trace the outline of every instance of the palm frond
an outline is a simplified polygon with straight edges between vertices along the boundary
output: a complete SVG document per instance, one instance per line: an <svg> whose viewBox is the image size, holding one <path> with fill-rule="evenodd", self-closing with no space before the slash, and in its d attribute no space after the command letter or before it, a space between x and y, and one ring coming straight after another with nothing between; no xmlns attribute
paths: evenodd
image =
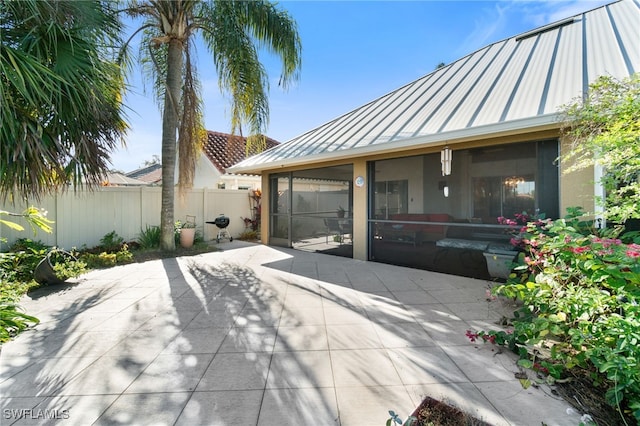
<svg viewBox="0 0 640 426"><path fill-rule="evenodd" d="M203 32L203 37L212 53L218 74L220 90L228 92L231 100L231 117L232 133L239 129L242 123L248 123L251 134L264 133L268 123L269 108L267 94L269 86L266 72L259 60L257 49L243 24L245 19L241 14L242 10L237 8L235 2L216 2L210 12L212 25Z"/></svg>
<svg viewBox="0 0 640 426"><path fill-rule="evenodd" d="M286 11L277 9L276 4L266 1L239 1L238 6L242 8L247 17L247 26L250 32L260 45L279 57L282 63L282 68L280 80L280 84L284 89L288 88L290 84L300 78L302 44L297 29L297 24Z"/></svg>
<svg viewBox="0 0 640 426"><path fill-rule="evenodd" d="M228 94L231 101L231 122L232 134L246 123L252 136L266 133L269 113L268 96L269 85L266 72L259 59L258 48L264 48L280 57L283 66L280 83L286 89L292 81L298 79L301 62L301 44L295 21L284 11L278 9L275 4L265 1L218 1L205 3L200 14L193 23L202 31L203 37L213 57L218 73L220 90ZM252 144L260 138L248 138L247 143L247 154L259 147Z"/></svg>
<svg viewBox="0 0 640 426"><path fill-rule="evenodd" d="M0 40L1 73L0 115L3 124L0 134L3 149L0 158L0 192L4 196L36 197L74 183L78 186L97 184L109 165L109 155L126 129L120 94L123 82L119 68L112 59L119 40L120 26L109 5L98 1L84 2L27 0L20 2L4 2L0 14L0 25L4 36Z"/></svg>
<svg viewBox="0 0 640 426"><path fill-rule="evenodd" d="M166 81L167 59L168 45L165 43L155 43L154 40L161 36L161 33L156 25L148 27L143 31L139 54L142 67L143 75L148 76L151 81L154 98L160 109L162 109L166 92Z"/></svg>
<svg viewBox="0 0 640 426"><path fill-rule="evenodd" d="M178 185L180 195L184 194L185 190L192 187L196 163L206 137L206 132L204 128L203 121L202 106L200 94L201 91L189 43L185 47L185 55L184 78L182 94L181 111L181 115L178 140L178 162L179 166Z"/></svg>

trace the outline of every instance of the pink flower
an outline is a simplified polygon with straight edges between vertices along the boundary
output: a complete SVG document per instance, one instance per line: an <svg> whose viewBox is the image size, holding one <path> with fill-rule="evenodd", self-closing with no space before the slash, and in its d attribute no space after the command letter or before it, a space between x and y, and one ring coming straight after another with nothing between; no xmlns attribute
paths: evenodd
<svg viewBox="0 0 640 426"><path fill-rule="evenodd" d="M532 266L542 265L542 261L537 259L532 258L528 256L527 255L524 259L524 261L527 265Z"/></svg>
<svg viewBox="0 0 640 426"><path fill-rule="evenodd" d="M640 256L640 251L632 250L634 249L630 249L626 251L626 255L631 258L639 258Z"/></svg>
<svg viewBox="0 0 640 426"><path fill-rule="evenodd" d="M612 245L619 245L623 242L619 239L603 238L595 237L594 240L595 243L600 243L602 244L604 248L608 248Z"/></svg>
<svg viewBox="0 0 640 426"><path fill-rule="evenodd" d="M518 224L516 220L503 217L504 216L501 216L497 218L497 220L499 224L508 225L516 225Z"/></svg>
<svg viewBox="0 0 640 426"><path fill-rule="evenodd" d="M475 342L477 339L478 338L478 334L477 333L473 333L471 330L467 330L465 334L470 340L471 342Z"/></svg>
<svg viewBox="0 0 640 426"><path fill-rule="evenodd" d="M490 289L486 289L486 299L489 301L495 300L498 298L492 294Z"/></svg>
<svg viewBox="0 0 640 426"><path fill-rule="evenodd" d="M549 370L545 367L538 363L534 363L533 367L534 371L537 371L543 374L549 375Z"/></svg>
<svg viewBox="0 0 640 426"><path fill-rule="evenodd" d="M580 246L578 247L571 247L570 250L571 251L576 254L581 254L590 250L591 249L587 246Z"/></svg>
<svg viewBox="0 0 640 426"><path fill-rule="evenodd" d="M598 251L598 255L601 256L611 255L614 254L613 250L610 248L606 249L605 249Z"/></svg>
<svg viewBox="0 0 640 426"><path fill-rule="evenodd" d="M489 341L490 343L495 344L496 342L496 336L494 335L486 335L486 334L481 337L486 341Z"/></svg>

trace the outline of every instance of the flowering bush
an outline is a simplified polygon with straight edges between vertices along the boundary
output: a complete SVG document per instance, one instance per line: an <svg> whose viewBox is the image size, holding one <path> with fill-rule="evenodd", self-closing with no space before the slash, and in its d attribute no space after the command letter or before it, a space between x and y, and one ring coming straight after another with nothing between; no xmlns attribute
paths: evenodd
<svg viewBox="0 0 640 426"><path fill-rule="evenodd" d="M242 218L244 222L245 229L251 229L251 231L258 232L261 220L261 200L262 194L260 189L256 189L254 190L250 190L249 194L250 202L252 213L252 217Z"/></svg>
<svg viewBox="0 0 640 426"><path fill-rule="evenodd" d="M533 366L532 358L545 353L545 360L537 364L555 378L560 378L564 369L579 367L597 371L594 380L608 383L609 389L606 395L607 401L622 412L630 409L636 419L640 419L640 244L623 244L620 239L600 237L589 232L591 228L573 217L564 219L529 222L520 234L525 252L520 254L517 272L503 285L494 288L494 294L518 299L524 303L514 314L513 331L468 331L467 336L473 341L479 339L506 346L518 353L528 366Z"/></svg>
<svg viewBox="0 0 640 426"><path fill-rule="evenodd" d="M534 219L525 211L521 212L523 213L518 213L514 214L514 218L512 219L501 216L497 218L498 223L504 225L516 226L520 225L522 226L526 225Z"/></svg>
<svg viewBox="0 0 640 426"><path fill-rule="evenodd" d="M514 218L508 218L501 216L497 218L498 224L505 225L512 227L507 232L513 235L509 242L516 248L521 250L525 249L526 241L523 241L526 235L529 232L528 225L539 227L545 223L544 220L545 215L541 214L531 215L525 211L514 214Z"/></svg>

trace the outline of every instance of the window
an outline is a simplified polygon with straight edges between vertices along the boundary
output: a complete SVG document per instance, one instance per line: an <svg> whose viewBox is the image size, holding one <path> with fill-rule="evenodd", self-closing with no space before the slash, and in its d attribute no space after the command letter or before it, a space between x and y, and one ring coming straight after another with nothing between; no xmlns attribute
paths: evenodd
<svg viewBox="0 0 640 426"><path fill-rule="evenodd" d="M521 213L525 210L531 214L536 211L535 194L535 179L534 175L523 175L517 176L501 176L481 177L473 179L473 217L485 223L495 223L497 217L505 217L514 218L516 213Z"/></svg>
<svg viewBox="0 0 640 426"><path fill-rule="evenodd" d="M517 213L544 213L547 218L557 218L559 207L559 179L556 161L558 154L558 140L545 140L463 149L452 148L451 174L442 176L440 151L422 155L369 162L369 175L371 181L369 219L369 256L372 260L488 279L487 264L482 252L491 244L509 247L510 236L498 217L514 218Z"/></svg>
<svg viewBox="0 0 640 426"><path fill-rule="evenodd" d="M375 182L375 214L377 218L385 219L389 218L390 215L408 212L408 180L399 180L395 181L391 181Z"/></svg>

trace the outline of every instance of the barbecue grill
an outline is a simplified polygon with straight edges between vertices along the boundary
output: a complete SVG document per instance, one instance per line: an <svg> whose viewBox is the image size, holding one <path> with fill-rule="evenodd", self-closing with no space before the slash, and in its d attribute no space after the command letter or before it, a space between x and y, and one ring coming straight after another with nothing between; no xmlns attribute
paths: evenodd
<svg viewBox="0 0 640 426"><path fill-rule="evenodd" d="M232 238L227 228L231 220L223 214L220 214L215 220L211 222L206 223L214 224L219 230L216 238L216 242L219 243L223 239L228 239L231 243L233 240L233 236Z"/></svg>

